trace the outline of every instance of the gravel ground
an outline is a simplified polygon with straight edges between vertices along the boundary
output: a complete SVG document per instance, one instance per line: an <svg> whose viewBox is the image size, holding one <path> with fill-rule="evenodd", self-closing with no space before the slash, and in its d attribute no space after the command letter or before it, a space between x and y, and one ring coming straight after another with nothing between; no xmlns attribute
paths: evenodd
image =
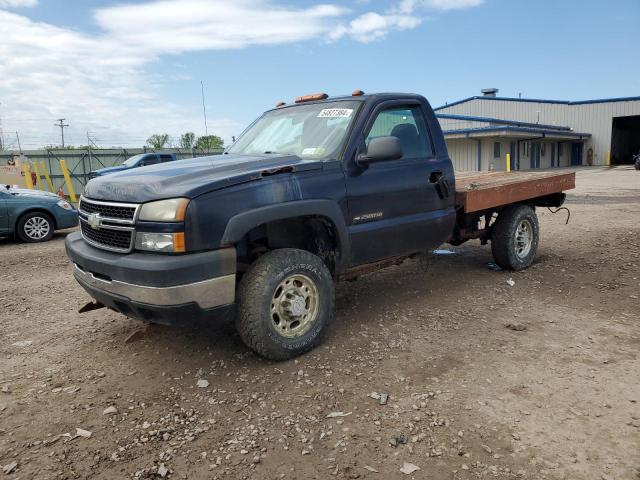
<svg viewBox="0 0 640 480"><path fill-rule="evenodd" d="M81 315L75 313L89 298L74 281L63 248L64 232L45 245L28 245L0 239L0 457L1 479L87 478L268 479L380 478L451 479L503 478L534 479L631 479L640 477L640 331L639 320L640 272L640 174L628 168L581 170L567 204L572 213L569 225L565 225L566 214L539 210L542 236L537 262L527 271L516 273L491 270L490 247L471 242L426 262L410 262L337 286L337 318L321 347L294 361L273 364L256 357L241 344L231 324L202 324L150 329L139 341L124 342L141 324L104 309ZM381 405L374 392L389 394L387 405Z"/></svg>

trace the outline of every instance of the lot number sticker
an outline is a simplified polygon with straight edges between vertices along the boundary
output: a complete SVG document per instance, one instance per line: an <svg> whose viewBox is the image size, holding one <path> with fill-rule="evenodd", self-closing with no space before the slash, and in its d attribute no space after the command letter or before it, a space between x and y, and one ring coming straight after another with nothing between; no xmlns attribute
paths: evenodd
<svg viewBox="0 0 640 480"><path fill-rule="evenodd" d="M325 109L321 110L317 117L320 118L349 118L354 110L352 109L345 109L335 108L333 109Z"/></svg>

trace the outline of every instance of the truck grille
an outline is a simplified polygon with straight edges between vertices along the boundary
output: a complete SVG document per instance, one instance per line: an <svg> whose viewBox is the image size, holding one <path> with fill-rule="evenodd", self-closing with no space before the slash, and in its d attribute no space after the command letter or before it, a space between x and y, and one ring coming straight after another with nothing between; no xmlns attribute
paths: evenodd
<svg viewBox="0 0 640 480"><path fill-rule="evenodd" d="M85 221L81 221L80 224L83 237L90 243L98 247L125 252L130 251L133 232L132 230L114 230L102 227L98 230L94 229L88 225Z"/></svg>
<svg viewBox="0 0 640 480"><path fill-rule="evenodd" d="M86 242L98 248L124 253L132 251L135 235L135 222L137 210L140 205L92 200L82 197L79 206L79 216L82 236Z"/></svg>
<svg viewBox="0 0 640 480"><path fill-rule="evenodd" d="M79 205L79 209L88 214L95 213L99 213L102 217L109 218L129 220L133 222L137 206L133 205L120 206L109 203L98 203L82 198Z"/></svg>

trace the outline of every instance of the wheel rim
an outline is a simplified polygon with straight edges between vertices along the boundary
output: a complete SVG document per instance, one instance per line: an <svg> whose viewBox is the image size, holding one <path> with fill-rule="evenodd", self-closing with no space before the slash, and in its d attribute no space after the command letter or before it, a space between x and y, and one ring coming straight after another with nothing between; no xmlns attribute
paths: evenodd
<svg viewBox="0 0 640 480"><path fill-rule="evenodd" d="M533 241L533 228L531 222L525 219L518 224L515 234L515 252L517 257L521 259L526 258L529 254L531 250Z"/></svg>
<svg viewBox="0 0 640 480"><path fill-rule="evenodd" d="M50 231L50 227L49 222L44 217L32 217L27 220L24 225L24 231L25 235L31 239L36 240L40 240L44 238L48 235Z"/></svg>
<svg viewBox="0 0 640 480"><path fill-rule="evenodd" d="M273 329L281 336L288 338L297 338L306 334L316 320L318 313L318 290L313 280L303 274L295 274L285 278L275 289L271 304L271 321Z"/></svg>

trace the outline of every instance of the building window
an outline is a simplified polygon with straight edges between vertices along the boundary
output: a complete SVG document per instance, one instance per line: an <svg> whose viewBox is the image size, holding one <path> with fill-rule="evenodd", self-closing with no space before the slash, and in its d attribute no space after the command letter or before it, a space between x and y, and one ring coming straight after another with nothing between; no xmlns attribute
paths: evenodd
<svg viewBox="0 0 640 480"><path fill-rule="evenodd" d="M496 159L501 157L501 143L499 142L494 142L494 158L496 158Z"/></svg>

